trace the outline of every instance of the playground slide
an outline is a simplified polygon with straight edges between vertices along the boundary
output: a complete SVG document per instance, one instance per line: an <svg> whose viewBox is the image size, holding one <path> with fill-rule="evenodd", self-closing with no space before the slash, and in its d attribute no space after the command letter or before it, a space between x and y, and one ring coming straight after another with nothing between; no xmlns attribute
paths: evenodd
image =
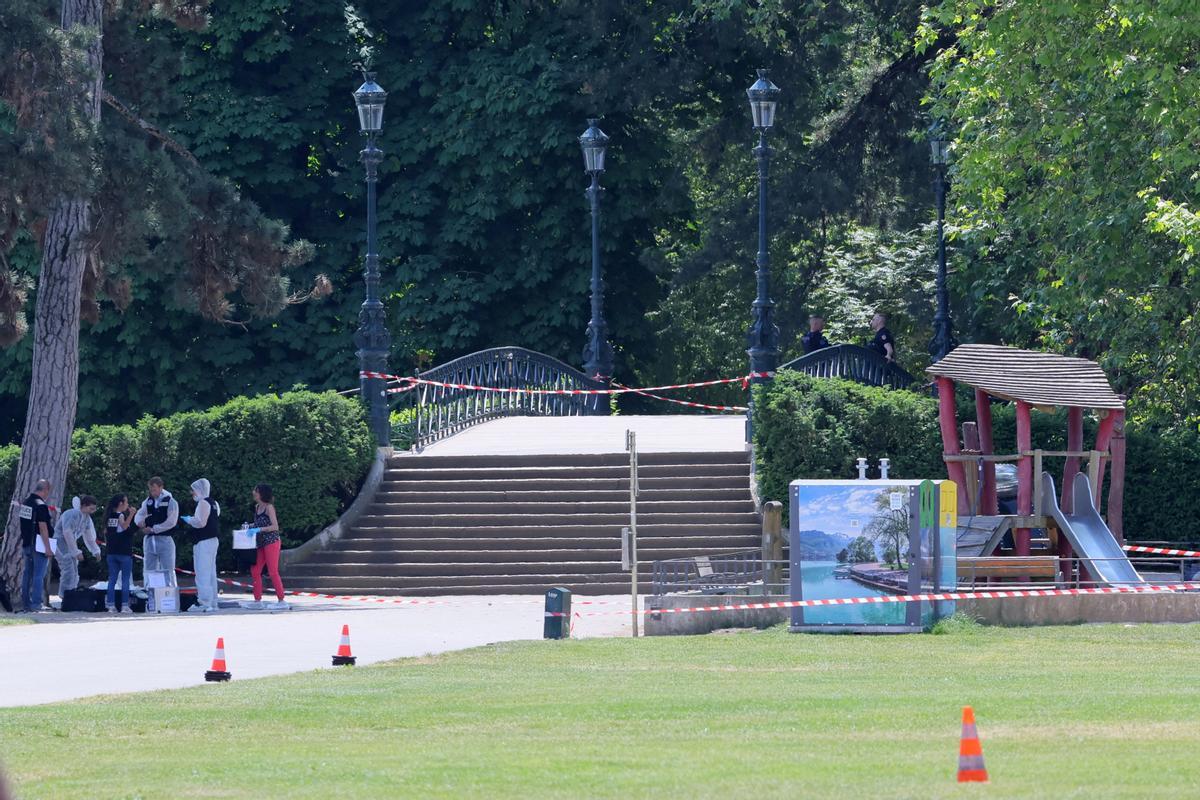
<svg viewBox="0 0 1200 800"><path fill-rule="evenodd" d="M1120 586L1145 582L1127 558L1125 553L1092 503L1093 494L1088 476L1083 473L1076 474L1072 491L1074 513L1068 516L1060 509L1053 479L1049 474L1043 472L1043 505L1048 514L1053 516L1062 532L1068 539L1077 556L1097 582Z"/></svg>

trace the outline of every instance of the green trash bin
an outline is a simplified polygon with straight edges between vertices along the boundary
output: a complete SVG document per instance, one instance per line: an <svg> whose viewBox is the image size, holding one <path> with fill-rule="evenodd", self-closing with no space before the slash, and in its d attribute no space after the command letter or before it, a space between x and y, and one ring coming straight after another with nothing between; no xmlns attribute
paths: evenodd
<svg viewBox="0 0 1200 800"><path fill-rule="evenodd" d="M544 629L544 639L559 639L570 638L571 590L559 587L546 591Z"/></svg>

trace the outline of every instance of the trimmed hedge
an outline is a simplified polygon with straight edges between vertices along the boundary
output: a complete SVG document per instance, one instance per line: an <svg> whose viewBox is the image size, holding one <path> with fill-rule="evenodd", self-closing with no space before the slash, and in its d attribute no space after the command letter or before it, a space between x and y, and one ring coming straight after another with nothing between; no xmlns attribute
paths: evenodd
<svg viewBox="0 0 1200 800"><path fill-rule="evenodd" d="M754 425L756 467L761 498L782 501L787 512L787 483L798 478L856 478L855 457L868 457L871 477L878 477L878 458L891 458L891 477L910 479L945 477L936 401L927 395L869 387L847 381L814 378L784 370L771 384L756 388ZM1124 528L1127 539L1200 542L1200 433L1190 430L1158 431L1127 426ZM1049 414L1035 411L1032 417L1033 445L1050 451L1066 448L1066 411ZM995 451L1015 453L1015 409L1010 405L993 405ZM1096 421L1085 415L1085 448L1095 441ZM959 400L959 423L974 416L973 402ZM1062 459L1046 459L1046 469L1059 480L1062 469Z"/></svg>
<svg viewBox="0 0 1200 800"><path fill-rule="evenodd" d="M856 478L855 458L868 457L871 477L878 477L877 462L880 457L891 458L891 476L900 478L937 476L943 474L940 443L937 425L935 402L931 398L906 391L895 391L841 380L819 379L788 370L780 372L769 385L755 387L754 439L759 492L763 500L780 500L788 511L787 486L796 478Z"/></svg>
<svg viewBox="0 0 1200 800"><path fill-rule="evenodd" d="M296 546L335 520L354 497L373 459L374 447L359 401L332 393L292 392L281 395L234 399L228 403L202 412L185 412L161 419L146 417L131 426L98 426L74 432L66 495L94 494L103 505L116 492L127 493L134 504L146 496L146 480L159 474L180 504L182 516L193 511L190 484L200 476L209 479L222 510L221 567L233 565L230 530L253 518L252 488L259 482L272 485L285 547ZM19 449L0 447L0 489L10 498ZM190 546L185 535L176 535L179 566L190 564Z"/></svg>

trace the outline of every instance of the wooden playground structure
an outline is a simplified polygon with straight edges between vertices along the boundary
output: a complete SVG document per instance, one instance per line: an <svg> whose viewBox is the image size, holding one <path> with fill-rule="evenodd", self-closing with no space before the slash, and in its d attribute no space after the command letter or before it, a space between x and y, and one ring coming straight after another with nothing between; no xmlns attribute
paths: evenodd
<svg viewBox="0 0 1200 800"><path fill-rule="evenodd" d="M1106 523L1118 547L1124 543L1121 524L1125 466L1124 399L1115 393L1099 365L1090 360L996 345L964 344L925 371L935 378L939 403L939 422L948 477L957 484L959 508L973 519L979 535L960 544L960 574L968 568L972 577L1026 579L1056 575L1061 563L1064 580L1072 580L1072 543L1048 508L1068 515L1075 512L1073 488L1085 462L1093 507L1099 509L1106 472L1111 462ZM1052 412L1058 408L1067 408L1067 450L1052 451L1034 448L1032 440L1032 411ZM994 400L1013 402L1016 410L1016 453L998 454L994 449L992 407ZM995 465L1006 462L1017 464L1017 514L1000 515ZM974 389L975 421L962 423L962 441L954 398L958 383ZM1059 498L1045 498L1044 460L1048 458L1065 458ZM1100 420L1092 449L1084 449L1084 411L1092 410ZM1031 531L1046 530L1049 544L1047 557L1033 555ZM1011 551L1000 551L999 543L1011 529L1013 545Z"/></svg>

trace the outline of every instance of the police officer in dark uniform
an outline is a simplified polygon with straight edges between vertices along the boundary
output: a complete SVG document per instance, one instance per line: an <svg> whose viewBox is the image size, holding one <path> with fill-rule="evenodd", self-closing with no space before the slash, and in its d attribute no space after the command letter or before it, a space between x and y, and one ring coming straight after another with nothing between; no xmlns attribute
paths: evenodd
<svg viewBox="0 0 1200 800"><path fill-rule="evenodd" d="M810 330L801 339L805 355L831 346L830 342L826 338L823 333L825 321L822 316L814 314L809 317Z"/></svg>
<svg viewBox="0 0 1200 800"><path fill-rule="evenodd" d="M52 553L51 536L52 527L50 510L47 501L51 488L50 481L43 479L37 482L34 490L21 504L18 513L20 521L21 543L24 560L21 588L21 601L26 612L42 612L43 586Z"/></svg>
<svg viewBox="0 0 1200 800"><path fill-rule="evenodd" d="M890 363L894 363L896 359L895 341L893 335L886 326L887 319L885 314L877 313L872 318L870 324L875 333L874 338L868 346Z"/></svg>

